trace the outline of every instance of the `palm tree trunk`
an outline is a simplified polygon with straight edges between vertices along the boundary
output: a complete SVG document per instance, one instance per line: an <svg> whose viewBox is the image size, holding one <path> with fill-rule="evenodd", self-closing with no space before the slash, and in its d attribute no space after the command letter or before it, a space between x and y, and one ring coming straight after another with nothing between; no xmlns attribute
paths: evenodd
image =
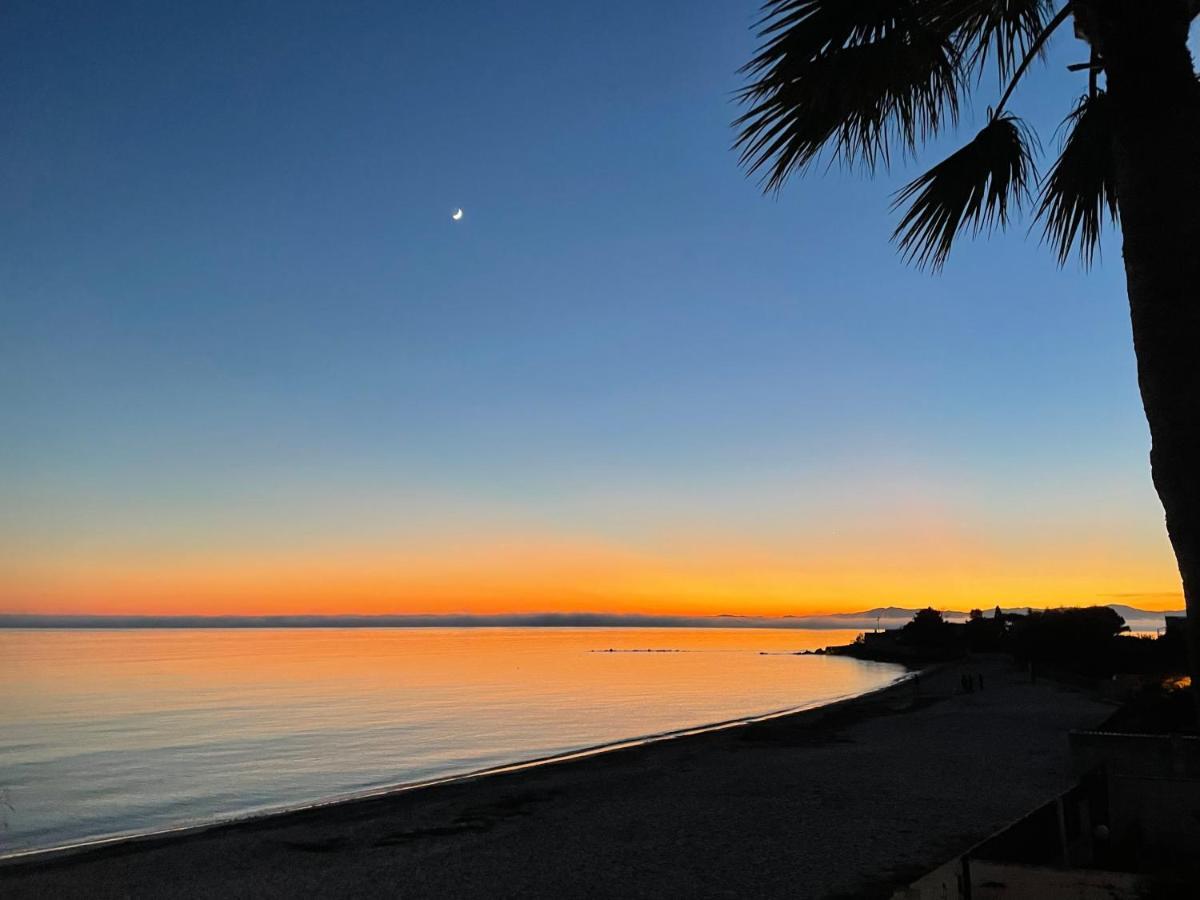
<svg viewBox="0 0 1200 900"><path fill-rule="evenodd" d="M1093 0L1090 11L1097 14L1095 38L1106 69L1107 90L1112 111L1115 179L1124 240L1123 250L1140 389L1152 439L1151 462L1153 480L1165 511L1167 528L1182 578L1188 621L1188 641L1194 696L1200 711L1200 90L1186 42L1190 15L1187 0Z"/></svg>

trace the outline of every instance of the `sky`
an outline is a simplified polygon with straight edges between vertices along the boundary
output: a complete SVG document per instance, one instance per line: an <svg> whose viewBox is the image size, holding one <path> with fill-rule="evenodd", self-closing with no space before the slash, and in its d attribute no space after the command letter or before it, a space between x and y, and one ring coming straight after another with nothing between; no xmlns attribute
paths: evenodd
<svg viewBox="0 0 1200 900"><path fill-rule="evenodd" d="M162 614L603 612L801 614L897 605L971 606L1119 602L1155 609L1180 607L1179 582L1148 471L1148 435L1137 392L1118 240L1109 233L1095 269L1060 268L1025 222L993 238L961 242L940 276L907 267L889 242L893 191L955 146L953 134L875 178L821 165L770 197L739 169L732 148L737 69L754 50L754 0L426 2L91 3L9 0L0 12L0 613ZM1040 131L1048 168L1060 121L1086 83L1065 70L1083 51L1067 34L1009 104ZM957 136L972 135L1000 91L988 74Z"/></svg>

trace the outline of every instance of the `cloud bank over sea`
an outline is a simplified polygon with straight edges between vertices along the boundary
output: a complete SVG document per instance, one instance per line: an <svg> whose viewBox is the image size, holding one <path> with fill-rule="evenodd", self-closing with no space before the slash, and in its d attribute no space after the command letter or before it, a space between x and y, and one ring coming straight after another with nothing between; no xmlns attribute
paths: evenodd
<svg viewBox="0 0 1200 900"><path fill-rule="evenodd" d="M916 610L902 607L884 607L859 612L827 615L774 617L729 615L691 616L594 613L548 613L489 615L455 614L419 615L333 615L211 616L121 616L0 614L0 628L415 628L511 627L678 628L746 628L853 629L896 628L908 622ZM1155 612L1122 605L1113 605L1133 631L1152 631L1163 626L1165 615L1182 615L1182 612ZM965 619L968 613L948 610L945 617L953 622ZM1005 612L1024 612L1026 607L1005 608Z"/></svg>

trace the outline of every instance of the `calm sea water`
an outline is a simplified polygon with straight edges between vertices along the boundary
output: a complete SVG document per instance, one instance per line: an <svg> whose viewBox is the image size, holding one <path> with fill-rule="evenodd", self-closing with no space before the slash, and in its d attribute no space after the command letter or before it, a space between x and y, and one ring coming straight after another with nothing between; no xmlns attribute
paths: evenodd
<svg viewBox="0 0 1200 900"><path fill-rule="evenodd" d="M0 631L0 854L240 815L405 782L450 775L620 740L822 702L876 688L899 677L898 667L787 653L850 640L855 632L740 629L512 629L416 629ZM666 650L679 652L596 652Z"/></svg>

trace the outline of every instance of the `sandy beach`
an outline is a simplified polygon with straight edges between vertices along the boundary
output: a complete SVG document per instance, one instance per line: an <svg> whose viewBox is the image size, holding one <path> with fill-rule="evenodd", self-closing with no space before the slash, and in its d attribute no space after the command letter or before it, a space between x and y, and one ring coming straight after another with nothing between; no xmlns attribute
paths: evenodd
<svg viewBox="0 0 1200 900"><path fill-rule="evenodd" d="M1047 799L1069 782L1065 731L1098 723L1111 709L1084 692L1043 681L1031 685L1023 672L1000 659L947 667L868 697L763 722L486 777L216 828L176 838L111 845L87 853L0 866L0 893L6 897L297 896L506 897L691 896L887 897L892 888L931 868ZM984 675L985 691L962 695L959 687L963 668Z"/></svg>

